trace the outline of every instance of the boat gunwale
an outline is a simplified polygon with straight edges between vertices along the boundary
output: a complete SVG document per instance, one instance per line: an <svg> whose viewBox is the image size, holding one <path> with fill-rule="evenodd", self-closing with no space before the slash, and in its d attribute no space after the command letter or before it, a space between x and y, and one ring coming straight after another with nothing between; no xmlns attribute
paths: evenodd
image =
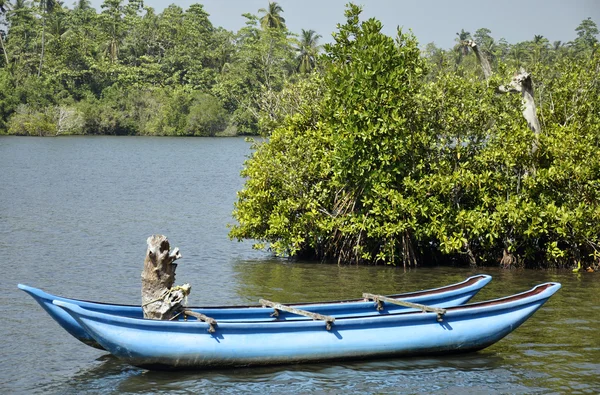
<svg viewBox="0 0 600 395"><path fill-rule="evenodd" d="M427 290L414 291L406 293L390 294L385 296L396 299L414 298L422 296L432 295L466 289L482 281L487 281L485 285L491 281L492 276L484 274L481 274L469 277L461 282ZM71 303L75 302L94 305L113 306L118 306L122 308L140 309L140 305L123 304L119 304L107 302L102 302L80 299L70 298L63 296L51 294L38 288L19 283L18 288L28 293L32 292L37 296L49 300L62 300ZM284 302L283 304L291 306L302 306L333 305L351 303L359 303L363 302L367 303L364 298L357 298L355 299L336 300L307 302ZM186 306L186 309L218 310L237 309L245 309L264 308L259 304L255 305L225 305L203 306Z"/></svg>
<svg viewBox="0 0 600 395"><path fill-rule="evenodd" d="M166 321L126 317L93 311L72 303L54 300L53 304L58 306L70 313L81 316L75 319L86 318L112 325L133 327L139 330L160 330L167 329L171 331L198 329L206 329L209 325L204 322L196 320L182 321ZM529 290L520 293L486 301L445 308L446 312L442 321L446 321L446 315L454 316L463 313L475 314L481 312L489 312L490 308L495 306L505 310L519 306L521 302L533 303L539 300L548 298L561 288L561 283L547 282L536 286ZM308 319L285 321L242 321L218 323L216 327L218 334L219 328L236 330L243 329L249 330L256 329L290 329L296 327L306 329L325 326L325 322ZM406 324L410 321L430 318L437 320L437 312L410 311L389 313L376 316L359 316L336 318L334 323L332 333L335 329L339 324L343 326L358 323L384 322L390 320L404 319ZM187 332L191 334L198 332Z"/></svg>

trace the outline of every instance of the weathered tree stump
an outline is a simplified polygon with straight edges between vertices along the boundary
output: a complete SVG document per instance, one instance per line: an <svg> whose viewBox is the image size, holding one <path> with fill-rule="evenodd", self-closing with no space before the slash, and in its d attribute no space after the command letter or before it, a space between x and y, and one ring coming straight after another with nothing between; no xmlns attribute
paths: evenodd
<svg viewBox="0 0 600 395"><path fill-rule="evenodd" d="M515 74L511 82L506 86L497 87L497 91L503 93L520 93L522 97L523 109L523 116L527 122L528 126L534 133L534 140L531 149L531 154L534 155L539 148L539 136L541 132L541 127L537 115L536 106L534 98L534 89L532 79L530 74L521 68L520 72ZM461 42L470 47L471 47L476 56L483 71L485 79L488 80L492 74L492 70L488 60L485 54L481 53L476 43L472 40Z"/></svg>
<svg viewBox="0 0 600 395"><path fill-rule="evenodd" d="M163 320L168 320L172 318L183 309L183 303L192 287L188 284L181 286L174 287L175 273L177 265L173 262L181 256L178 247L171 251L168 239L162 235L153 235L147 239L147 249L142 276L142 305L145 318Z"/></svg>
<svg viewBox="0 0 600 395"><path fill-rule="evenodd" d="M475 41L471 40L466 40L465 44L471 47L476 56L483 71L485 80L488 80L492 74L492 70L489 62L485 54L480 52L478 47Z"/></svg>
<svg viewBox="0 0 600 395"><path fill-rule="evenodd" d="M534 98L534 90L531 75L522 68L518 74L517 72L509 85L507 86L500 86L497 91L504 93L511 93L513 92L520 93L522 97L523 107L523 115L527 122L528 126L534 133L534 140L531 149L531 154L534 155L537 151L539 147L539 136L541 132L541 128L536 111L536 106Z"/></svg>

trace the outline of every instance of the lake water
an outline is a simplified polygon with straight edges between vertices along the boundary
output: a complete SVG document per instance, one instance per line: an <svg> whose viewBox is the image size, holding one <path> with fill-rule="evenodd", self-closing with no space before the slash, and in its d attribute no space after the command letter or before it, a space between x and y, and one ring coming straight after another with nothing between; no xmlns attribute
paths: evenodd
<svg viewBox="0 0 600 395"><path fill-rule="evenodd" d="M592 273L575 274L568 271L503 271L496 268L421 268L405 271L401 268L327 265L274 259L267 253L252 250L251 243L230 241L227 235L236 192L244 185L239 173L251 146L241 138L159 138L95 137L36 138L0 137L0 249L3 271L0 281L0 393L108 394L113 393L328 393L332 394L453 393L600 393L600 274ZM389 293L428 288L459 281L476 273L490 273L495 279L476 297L476 301L523 291L545 281L559 281L564 287L525 324L499 343L481 352L457 356L401 359L172 373L150 372L124 364L103 352L81 344L61 329L31 298L16 288L18 282L67 296L118 303L140 303L140 277L148 235L165 234L182 252L176 283L190 282L193 290L188 303L211 305L256 303L260 297L281 302L306 301L359 297L362 292Z"/></svg>

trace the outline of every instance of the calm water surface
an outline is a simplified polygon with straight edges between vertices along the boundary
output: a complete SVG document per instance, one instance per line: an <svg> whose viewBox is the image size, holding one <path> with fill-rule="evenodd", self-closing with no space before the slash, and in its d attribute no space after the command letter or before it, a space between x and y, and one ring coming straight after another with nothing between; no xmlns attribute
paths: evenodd
<svg viewBox="0 0 600 395"><path fill-rule="evenodd" d="M346 267L275 260L265 253L251 250L251 244L230 241L227 236L235 194L243 185L239 173L250 146L243 139L125 138L0 138L0 251L4 272L0 282L0 393L102 394L107 393L383 393L599 393L600 389L600 275L541 271L504 271L487 267L474 271L463 268L422 268L408 271L386 267ZM180 373L149 372L126 365L102 352L81 344L63 331L31 298L15 288L19 282L67 296L119 303L137 303L140 298L140 276L148 235L164 233L183 253L178 270L178 283L189 282L193 287L189 304L233 304L256 303L259 297L284 302L360 297L361 292L388 293L441 286L480 272L494 275L494 280L475 298L479 301L525 290L540 282L559 281L564 288L524 325L496 345L477 353L450 357L401 359Z"/></svg>

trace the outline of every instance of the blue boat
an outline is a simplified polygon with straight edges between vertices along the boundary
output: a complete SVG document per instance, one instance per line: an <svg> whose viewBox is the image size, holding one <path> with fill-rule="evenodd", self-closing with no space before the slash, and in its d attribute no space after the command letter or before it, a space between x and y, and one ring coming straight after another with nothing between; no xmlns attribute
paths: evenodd
<svg viewBox="0 0 600 395"><path fill-rule="evenodd" d="M138 305L121 305L86 301L67 298L50 294L39 289L18 283L18 288L31 295L50 316L62 327L73 336L84 343L93 347L102 348L87 332L79 323L63 310L52 304L54 300L66 302L80 306L88 310L124 317L137 318L143 318L142 308ZM388 296L391 298L404 300L409 302L441 307L446 307L464 304L470 300L478 291L491 281L491 275L477 275L468 278L462 282L438 288ZM407 310L406 306L387 304L383 310L376 310L374 302L367 302L363 299L341 301L293 304L292 307L298 307L308 311L338 318L356 316L378 315ZM220 322L224 322L240 320L247 321L278 321L299 319L303 317L283 311L276 317L272 317L273 309L256 306L230 306L226 307L189 307L190 310L213 318Z"/></svg>
<svg viewBox="0 0 600 395"><path fill-rule="evenodd" d="M495 300L448 308L441 314L434 312L412 312L384 314L375 316L341 318L322 321L305 319L275 322L219 322L215 324L199 321L158 321L116 316L89 310L75 304L56 300L52 302L66 311L100 344L112 354L129 364L149 369L182 369L285 364L338 360L427 355L476 351L492 345L513 331L538 310L562 286L557 283L545 283L523 293Z"/></svg>

